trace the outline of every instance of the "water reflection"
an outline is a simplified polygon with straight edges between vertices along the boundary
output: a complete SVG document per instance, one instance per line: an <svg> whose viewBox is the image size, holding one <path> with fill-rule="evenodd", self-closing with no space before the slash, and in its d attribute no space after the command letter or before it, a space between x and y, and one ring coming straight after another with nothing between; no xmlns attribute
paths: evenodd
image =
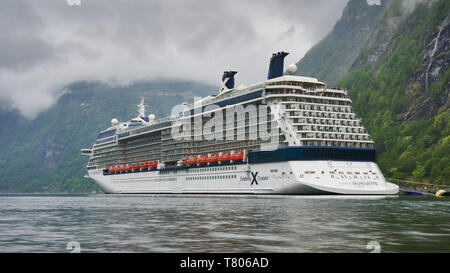
<svg viewBox="0 0 450 273"><path fill-rule="evenodd" d="M0 252L68 252L65 247L70 240L80 242L82 252L367 252L367 242L379 241L382 252L450 252L450 227L448 214L450 203L442 199L423 197L345 196L302 196L164 195L63 195L0 195Z"/></svg>

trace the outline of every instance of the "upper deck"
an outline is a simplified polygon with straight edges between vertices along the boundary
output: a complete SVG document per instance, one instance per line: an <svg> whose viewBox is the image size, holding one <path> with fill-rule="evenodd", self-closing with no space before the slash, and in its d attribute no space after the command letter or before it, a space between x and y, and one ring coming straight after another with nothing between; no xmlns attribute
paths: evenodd
<svg viewBox="0 0 450 273"><path fill-rule="evenodd" d="M165 166L175 166L185 158L196 157L263 150L292 146L306 147L310 146L352 148L373 148L373 142L364 128L361 119L351 110L351 102L346 90L329 87L315 78L293 75L283 75L280 62L272 67L272 59L268 80L248 86L240 85L235 87L234 80L235 71L224 71L222 87L217 94L208 96L191 104L183 103L181 109L177 114L159 119L155 119L154 115L145 116L145 107L142 100L138 107L138 116L128 121L120 123L113 118L111 127L101 132L92 150L90 166L106 167L116 164L127 164L144 161L159 161ZM179 128L183 133L183 137L176 136ZM208 127L206 123L214 124L214 130ZM235 111L230 117L227 109ZM257 109L257 113L251 112L246 109ZM272 57L279 58L279 54Z"/></svg>
<svg viewBox="0 0 450 273"><path fill-rule="evenodd" d="M297 97L321 99L327 99L327 104L343 102L350 106L351 101L348 97L346 90L336 89L329 89L325 83L319 81L315 78L290 75L285 75L246 87L240 86L220 92L216 95L209 96L201 100L191 104L186 104L184 112L179 116L169 116L149 122L144 122L134 119L130 121L112 126L101 132L96 142L96 145L105 144L119 140L124 140L170 127L173 121L191 116L204 114L205 108L212 105L222 108L227 106L261 100L266 98L287 97L293 95ZM321 104L323 100L308 100L307 104Z"/></svg>

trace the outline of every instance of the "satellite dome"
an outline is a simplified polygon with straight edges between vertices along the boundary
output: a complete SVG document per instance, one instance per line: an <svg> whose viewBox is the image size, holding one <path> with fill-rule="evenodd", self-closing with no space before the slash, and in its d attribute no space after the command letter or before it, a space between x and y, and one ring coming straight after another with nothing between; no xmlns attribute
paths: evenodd
<svg viewBox="0 0 450 273"><path fill-rule="evenodd" d="M118 120L115 118L114 117L111 121L111 125L113 125L113 126L118 124Z"/></svg>
<svg viewBox="0 0 450 273"><path fill-rule="evenodd" d="M294 64L290 64L287 68L287 72L291 74L294 74L297 70L297 66Z"/></svg>
<svg viewBox="0 0 450 273"><path fill-rule="evenodd" d="M155 115L154 114L150 114L148 117L149 121L151 121L155 120Z"/></svg>

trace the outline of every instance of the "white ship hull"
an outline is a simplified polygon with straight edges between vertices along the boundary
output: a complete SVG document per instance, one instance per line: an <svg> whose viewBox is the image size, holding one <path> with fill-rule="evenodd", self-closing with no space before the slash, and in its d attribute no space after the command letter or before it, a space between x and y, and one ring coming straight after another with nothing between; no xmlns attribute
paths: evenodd
<svg viewBox="0 0 450 273"><path fill-rule="evenodd" d="M117 119L111 119L111 127L101 131L92 149L84 149L82 153L89 156L87 167L89 177L95 180L106 193L178 193L257 194L398 194L398 186L386 182L376 163L376 153L374 145L358 116L352 111L351 100L345 90L331 88L314 78L283 74L285 51L272 54L267 80L248 87L242 85L235 87L234 78L236 71L225 71L222 77L222 86L219 93L188 104L184 103L173 108L173 115L157 120L153 114L146 116L143 97L138 107L138 116L126 122L119 123ZM209 162L215 166L197 166ZM233 164L233 160L246 163Z"/></svg>
<svg viewBox="0 0 450 273"><path fill-rule="evenodd" d="M342 161L285 161L259 164L236 164L190 167L106 175L100 170L91 170L87 174L107 193L135 194L139 193L204 194L338 194L369 195L385 195L398 193L398 185L386 182L376 163L372 162Z"/></svg>

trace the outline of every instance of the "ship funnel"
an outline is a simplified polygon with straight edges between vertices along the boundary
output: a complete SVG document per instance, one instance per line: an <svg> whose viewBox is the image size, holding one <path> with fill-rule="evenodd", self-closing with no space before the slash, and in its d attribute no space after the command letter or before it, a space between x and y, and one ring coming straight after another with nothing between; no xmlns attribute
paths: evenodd
<svg viewBox="0 0 450 273"><path fill-rule="evenodd" d="M222 84L221 91L225 89L231 89L235 87L235 84L234 75L237 74L237 71L225 71L222 77Z"/></svg>
<svg viewBox="0 0 450 273"><path fill-rule="evenodd" d="M273 53L270 62L268 74L268 80L271 79L278 77L283 76L284 58L290 53L282 52L276 52L278 53Z"/></svg>

